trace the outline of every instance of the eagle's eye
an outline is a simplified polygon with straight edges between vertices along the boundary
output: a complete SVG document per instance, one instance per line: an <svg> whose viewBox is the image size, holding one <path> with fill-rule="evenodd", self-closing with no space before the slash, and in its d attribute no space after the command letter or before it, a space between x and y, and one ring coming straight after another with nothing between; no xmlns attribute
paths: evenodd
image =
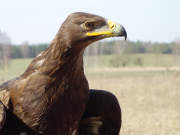
<svg viewBox="0 0 180 135"><path fill-rule="evenodd" d="M88 21L84 23L85 29L89 31L90 31L98 27L99 27L99 23L94 21Z"/></svg>
<svg viewBox="0 0 180 135"><path fill-rule="evenodd" d="M86 22L86 25L85 23L86 27L90 28L94 28L95 25L94 22Z"/></svg>

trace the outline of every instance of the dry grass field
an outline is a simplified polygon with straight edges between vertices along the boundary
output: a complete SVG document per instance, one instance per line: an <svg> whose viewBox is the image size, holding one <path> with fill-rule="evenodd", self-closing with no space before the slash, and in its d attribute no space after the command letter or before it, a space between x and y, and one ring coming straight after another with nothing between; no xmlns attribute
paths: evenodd
<svg viewBox="0 0 180 135"><path fill-rule="evenodd" d="M121 135L180 135L180 71L156 71L153 69L152 71L148 70L149 71L143 70L125 70L125 72L121 68L118 72L118 70L111 71L105 70L106 71L101 70L101 72L104 72L104 75L96 76L95 78L91 76L93 71L88 73L90 85L91 88L105 89L110 91L117 96L121 106L122 112L123 125L122 126Z"/></svg>
<svg viewBox="0 0 180 135"><path fill-rule="evenodd" d="M86 68L86 74L90 84L90 88L103 89L110 91L116 95L120 103L122 110L122 115L123 123L121 131L121 135L180 135L180 72L179 68L167 68L159 67L151 68L153 67L140 68L133 67L129 68ZM4 81L19 75L25 70L25 68L30 61L31 60L17 60L12 62L12 66L4 71L0 70L0 82Z"/></svg>

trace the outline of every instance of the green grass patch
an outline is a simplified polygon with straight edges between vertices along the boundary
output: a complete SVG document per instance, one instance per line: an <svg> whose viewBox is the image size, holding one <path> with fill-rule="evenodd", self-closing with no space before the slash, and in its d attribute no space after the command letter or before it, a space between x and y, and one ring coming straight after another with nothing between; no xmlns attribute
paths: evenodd
<svg viewBox="0 0 180 135"><path fill-rule="evenodd" d="M174 55L164 54L125 54L123 55L112 55L94 56L89 56L85 57L85 65L87 68L90 67L116 67L114 68L123 67L168 67L177 66L177 62L175 57Z"/></svg>
<svg viewBox="0 0 180 135"><path fill-rule="evenodd" d="M23 73L29 64L32 60L33 59L13 59L13 61L12 59L8 68L7 66L4 70L0 69L0 81L3 81L8 80L12 78L16 77Z"/></svg>
<svg viewBox="0 0 180 135"><path fill-rule="evenodd" d="M93 56L88 56L84 57L84 64L87 75L92 76L99 76L116 77L126 75L130 75L143 74L143 72L130 71L126 72L120 70L120 71L111 72L102 70L98 71L98 74L92 70L90 69L97 68L95 69L108 68L120 68L124 67L129 68L140 67L144 68L145 67L164 67L168 68L173 66L177 66L176 60L175 56L171 55L163 54L130 54L128 55L113 55ZM8 67L4 70L0 69L0 80L1 82L15 77L18 76L23 73L29 64L32 60L33 59L13 59L13 61L12 59L9 67ZM150 73L155 71L143 71L147 74L152 74Z"/></svg>

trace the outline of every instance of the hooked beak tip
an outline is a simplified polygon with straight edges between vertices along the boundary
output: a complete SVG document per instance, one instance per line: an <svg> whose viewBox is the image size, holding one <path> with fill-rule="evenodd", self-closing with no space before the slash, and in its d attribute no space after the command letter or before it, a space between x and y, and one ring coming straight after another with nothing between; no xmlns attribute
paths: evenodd
<svg viewBox="0 0 180 135"><path fill-rule="evenodd" d="M112 27L112 32L113 30L114 35L117 36L124 37L126 41L127 37L127 33L125 29L122 25L117 23L113 23L111 21L111 25L110 26L113 24L115 24L113 26L115 27ZM111 27L110 27L110 28L111 28Z"/></svg>
<svg viewBox="0 0 180 135"><path fill-rule="evenodd" d="M122 36L126 39L124 40L127 40L127 33L124 27L122 25L121 29L120 36Z"/></svg>

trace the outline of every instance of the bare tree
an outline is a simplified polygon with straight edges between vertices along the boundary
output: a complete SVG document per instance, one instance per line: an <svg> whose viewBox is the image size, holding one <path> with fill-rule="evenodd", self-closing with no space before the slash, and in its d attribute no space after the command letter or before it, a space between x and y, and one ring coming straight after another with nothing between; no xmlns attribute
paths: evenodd
<svg viewBox="0 0 180 135"><path fill-rule="evenodd" d="M30 54L28 46L28 42L23 42L21 45L21 53L23 58L27 58L31 55Z"/></svg>
<svg viewBox="0 0 180 135"><path fill-rule="evenodd" d="M0 30L0 68L5 69L6 69L6 67L10 65L11 51L11 41L9 37L4 33L3 34Z"/></svg>
<svg viewBox="0 0 180 135"><path fill-rule="evenodd" d="M173 53L175 57L176 64L179 65L180 65L180 59L179 61L180 53L180 37L178 38L176 38L174 42L175 42L174 48L173 49Z"/></svg>
<svg viewBox="0 0 180 135"><path fill-rule="evenodd" d="M125 52L125 50L127 46L127 41L117 40L115 40L115 45L113 49L113 54L119 55L123 55Z"/></svg>

